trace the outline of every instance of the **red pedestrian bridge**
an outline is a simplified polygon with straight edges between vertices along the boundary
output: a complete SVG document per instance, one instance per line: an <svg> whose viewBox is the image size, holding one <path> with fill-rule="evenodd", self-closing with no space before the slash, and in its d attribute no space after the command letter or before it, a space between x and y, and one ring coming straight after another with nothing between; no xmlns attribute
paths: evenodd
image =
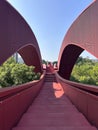
<svg viewBox="0 0 98 130"><path fill-rule="evenodd" d="M83 86L72 83L74 82L67 81L61 78L56 72L54 73L48 73L44 72L40 80L35 82L31 82L20 86L3 89L0 92L0 130L11 130L9 129L16 130L68 130L98 130L92 125L98 126L98 117L97 113L98 105L98 100L97 93L95 94L97 88L89 88L89 86L88 85L86 89L83 89L87 86Z"/></svg>
<svg viewBox="0 0 98 130"><path fill-rule="evenodd" d="M98 1L94 1L88 8L84 10L82 14L77 18L69 29L67 33L64 38L59 55L58 60L58 70L53 70L53 68L49 67L45 70L43 70L42 65L42 61L38 44L34 34L29 26L22 16L5 0L0 0L0 65L8 58L16 52L18 52L22 57L25 63L30 66L33 65L36 67L35 71L41 73L40 80L36 81L32 81L28 83L17 86L4 88L5 89L0 89L0 130L98 130L98 87L96 86L86 85L73 82L69 80L73 67L77 59L81 53L85 50L91 52L94 56L98 57L98 28L97 30L98 24Z"/></svg>

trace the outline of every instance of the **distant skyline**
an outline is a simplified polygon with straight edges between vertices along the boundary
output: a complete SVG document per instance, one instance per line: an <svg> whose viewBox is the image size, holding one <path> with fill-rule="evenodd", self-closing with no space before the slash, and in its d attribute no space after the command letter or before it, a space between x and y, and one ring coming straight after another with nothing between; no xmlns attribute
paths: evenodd
<svg viewBox="0 0 98 130"><path fill-rule="evenodd" d="M38 42L42 57L42 59L44 59L50 61L54 61L58 60L58 57L61 45L64 37L69 28L74 21L83 11L85 9L94 1L92 0L60 0L29 0L25 2L23 1L25 0L8 0L9 3L21 14L30 26L35 35ZM86 52L84 52L83 55L83 57L85 57L89 56L90 58L94 58Z"/></svg>

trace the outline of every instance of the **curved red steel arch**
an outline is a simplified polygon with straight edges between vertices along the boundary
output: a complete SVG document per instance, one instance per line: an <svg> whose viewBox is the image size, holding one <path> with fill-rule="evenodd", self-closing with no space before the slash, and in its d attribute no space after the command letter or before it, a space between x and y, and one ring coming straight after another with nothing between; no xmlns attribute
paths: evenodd
<svg viewBox="0 0 98 130"><path fill-rule="evenodd" d="M18 52L20 54L27 65L32 65L36 66L35 72L42 72L42 61L40 52L38 44L33 32L32 31L29 26L23 18L8 2L4 0L0 0L0 64L1 64L8 58L13 54L16 52Z"/></svg>
<svg viewBox="0 0 98 130"><path fill-rule="evenodd" d="M88 8L84 10L82 14L78 17L69 29L67 33L64 38L60 51L58 61L59 74L64 78L69 79L70 77L71 72L76 61L79 56L83 50L87 50L88 51L92 54L98 58L98 28L97 30L98 24L98 1L94 1Z"/></svg>

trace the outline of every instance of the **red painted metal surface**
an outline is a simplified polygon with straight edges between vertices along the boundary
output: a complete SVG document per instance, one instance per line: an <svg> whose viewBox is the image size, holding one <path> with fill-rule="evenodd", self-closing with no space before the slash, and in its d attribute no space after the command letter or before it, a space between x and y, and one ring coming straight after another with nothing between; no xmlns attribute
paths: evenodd
<svg viewBox="0 0 98 130"><path fill-rule="evenodd" d="M18 52L22 57L24 61L27 65L33 65L36 67L35 70L37 72L41 72L42 74L42 62L40 52L37 41L34 35L34 34L29 26L19 13L5 0L0 0L0 65L8 58L11 56L16 52ZM26 111L28 107L31 103L32 101L38 93L42 86L44 78L43 77L40 81L36 82L32 82L15 87L11 87L3 89L0 89L0 130L9 130L11 129L13 125L15 125L20 118L22 114Z"/></svg>
<svg viewBox="0 0 98 130"><path fill-rule="evenodd" d="M26 64L29 65L35 65L36 67L36 72L42 72L41 57L37 41L32 31L29 26L26 22L20 15L8 2L4 0L0 0L0 64L1 64L9 57L17 51L23 58ZM89 51L98 58L98 29L96 28L98 24L98 1L96 1L83 12L73 24L69 30L63 41L59 56L58 64L59 70L59 74L64 78L69 79L70 74L76 60L81 52L85 49ZM21 117L24 112L25 112L40 90L44 81L44 76L41 80L35 83L29 83L15 87L8 88L2 89L0 91L0 130L9 130L14 126ZM75 84L69 81L65 81L61 78L57 76L57 78L64 88L64 91L66 94L72 101L77 107L88 119L91 123L98 127L98 115L97 111L98 107L98 101L97 92L98 92L97 88L93 88L88 86L84 87L84 86L79 84ZM74 118L72 118L72 121L74 121ZM58 122L59 124L59 120L55 120ZM71 130L75 129L77 128L71 128L73 129ZM64 119L62 122L64 123ZM55 128L50 128L53 129Z"/></svg>
<svg viewBox="0 0 98 130"><path fill-rule="evenodd" d="M96 128L90 124L87 120L83 115L83 114L79 112L76 108L66 96L62 87L55 79L54 81L55 74L51 73L47 73L45 77L45 81L41 90L39 94L34 101L32 105L31 104L29 108L27 111L22 117L16 127L13 128L13 130L96 130ZM50 79L52 80L47 80Z"/></svg>
<svg viewBox="0 0 98 130"><path fill-rule="evenodd" d="M8 58L16 52L18 52L20 54L27 65L32 65L36 66L35 71L38 72L42 72L42 62L40 52L37 41L34 35L34 34L29 26L21 15L5 0L0 0L0 65Z"/></svg>
<svg viewBox="0 0 98 130"><path fill-rule="evenodd" d="M60 82L64 89L65 94L66 94L79 110L80 111L84 114L89 121L98 128L98 88L94 86L85 85L77 83L75 83L71 81L66 80L62 78L56 73L56 77L58 81L59 82Z"/></svg>
<svg viewBox="0 0 98 130"><path fill-rule="evenodd" d="M11 130L12 127L18 122L22 115L27 109L35 98L39 92L42 87L44 80L44 73L43 75L39 81L33 82L32 82L25 84L15 87L11 87L3 89L0 89L0 130Z"/></svg>
<svg viewBox="0 0 98 130"><path fill-rule="evenodd" d="M71 26L68 31L63 40L59 55L58 62L59 74L64 78L69 79L70 75L76 60L83 50L86 50L98 58L98 28L97 30L98 22L98 0L96 0L86 9L83 12L75 21Z"/></svg>

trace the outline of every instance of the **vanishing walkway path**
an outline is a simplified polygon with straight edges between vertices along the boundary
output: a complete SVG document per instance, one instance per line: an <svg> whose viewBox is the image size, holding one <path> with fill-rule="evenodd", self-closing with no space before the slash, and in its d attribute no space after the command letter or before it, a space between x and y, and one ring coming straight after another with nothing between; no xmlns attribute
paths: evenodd
<svg viewBox="0 0 98 130"><path fill-rule="evenodd" d="M56 82L56 80L53 74L47 74L45 82L41 91L37 98L34 101L27 111L22 117L19 123L18 124L13 130L96 130L96 128L91 126L84 116L79 112L66 96L60 84Z"/></svg>

